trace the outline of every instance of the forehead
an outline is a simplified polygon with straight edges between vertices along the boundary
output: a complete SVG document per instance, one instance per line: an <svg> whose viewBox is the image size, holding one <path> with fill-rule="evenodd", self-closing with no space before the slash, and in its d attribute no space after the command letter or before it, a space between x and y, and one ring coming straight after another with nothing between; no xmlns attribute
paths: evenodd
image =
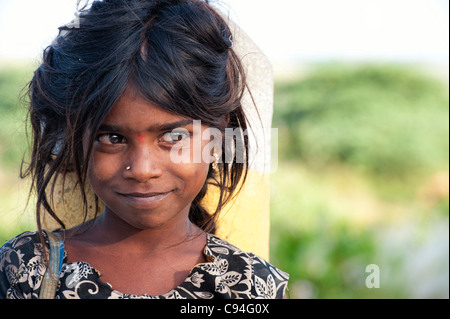
<svg viewBox="0 0 450 319"><path fill-rule="evenodd" d="M124 129L130 129L140 131L162 126L169 123L192 120L188 118L169 112L157 105L143 98L137 91L130 87L127 87L125 91L104 120L103 124L112 125L117 125Z"/></svg>

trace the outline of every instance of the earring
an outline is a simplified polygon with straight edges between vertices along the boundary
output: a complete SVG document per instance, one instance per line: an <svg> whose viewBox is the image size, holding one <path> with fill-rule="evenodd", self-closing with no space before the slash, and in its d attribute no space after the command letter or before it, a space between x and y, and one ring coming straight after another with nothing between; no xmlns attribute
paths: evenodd
<svg viewBox="0 0 450 319"><path fill-rule="evenodd" d="M132 170L131 169L131 166L127 166L126 169L128 171Z"/></svg>
<svg viewBox="0 0 450 319"><path fill-rule="evenodd" d="M213 154L214 159L212 163L212 168L215 170L217 170L219 161L220 159L219 155L216 153Z"/></svg>

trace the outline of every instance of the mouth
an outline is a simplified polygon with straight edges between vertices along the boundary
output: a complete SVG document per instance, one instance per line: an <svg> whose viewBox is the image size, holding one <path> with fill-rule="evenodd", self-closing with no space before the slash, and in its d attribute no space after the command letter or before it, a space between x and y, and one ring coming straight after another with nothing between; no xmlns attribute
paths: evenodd
<svg viewBox="0 0 450 319"><path fill-rule="evenodd" d="M144 209L147 208L151 208L165 199L174 191L172 189L172 191L161 193L133 193L123 194L119 193L119 195L123 197L130 205L135 207Z"/></svg>

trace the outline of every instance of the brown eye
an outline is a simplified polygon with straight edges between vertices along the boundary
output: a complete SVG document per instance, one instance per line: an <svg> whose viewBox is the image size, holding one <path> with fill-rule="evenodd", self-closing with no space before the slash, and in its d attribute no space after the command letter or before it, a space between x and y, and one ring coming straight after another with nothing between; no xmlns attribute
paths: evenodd
<svg viewBox="0 0 450 319"><path fill-rule="evenodd" d="M107 133L108 134L103 134L99 135L97 139L100 143L108 145L112 145L121 144L126 142L126 139L122 136L117 134Z"/></svg>

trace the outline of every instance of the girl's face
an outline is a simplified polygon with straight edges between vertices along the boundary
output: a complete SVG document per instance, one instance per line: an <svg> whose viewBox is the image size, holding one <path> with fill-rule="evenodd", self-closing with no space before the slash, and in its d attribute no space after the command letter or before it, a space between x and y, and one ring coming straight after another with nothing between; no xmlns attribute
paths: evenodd
<svg viewBox="0 0 450 319"><path fill-rule="evenodd" d="M194 129L193 120L172 114L145 100L132 90L128 88L103 123L96 137L89 162L88 175L91 186L100 199L105 203L106 211L114 214L122 220L137 229L147 229L156 228L169 223L187 222L191 203L203 187L208 173L210 160L192 161L192 156L197 152L211 152L208 141L197 142L196 136L209 128L202 125L201 131ZM173 155L184 153L184 160L173 161ZM178 152L173 150L178 146ZM186 161L186 156L191 159Z"/></svg>

